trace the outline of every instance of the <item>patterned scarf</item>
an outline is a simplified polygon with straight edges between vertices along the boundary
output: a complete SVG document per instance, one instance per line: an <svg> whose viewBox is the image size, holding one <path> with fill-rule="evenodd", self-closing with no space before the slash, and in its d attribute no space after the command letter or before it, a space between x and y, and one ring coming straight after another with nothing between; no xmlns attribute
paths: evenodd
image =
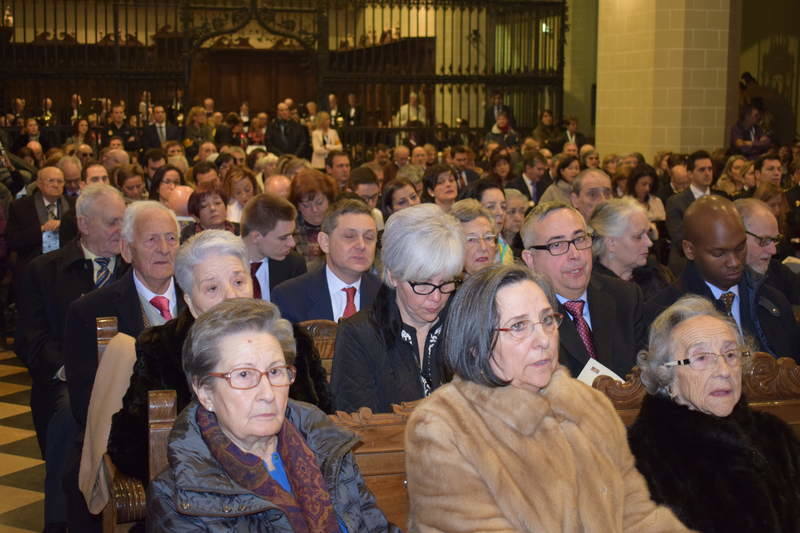
<svg viewBox="0 0 800 533"><path fill-rule="evenodd" d="M262 459L239 449L221 430L216 415L200 406L197 411L196 419L202 436L212 455L220 464L233 481L284 510L294 532L324 532L335 533L340 530L326 484L313 454L306 444L302 436L291 422L285 420L278 435L278 452L294 493L287 493L270 475Z"/></svg>

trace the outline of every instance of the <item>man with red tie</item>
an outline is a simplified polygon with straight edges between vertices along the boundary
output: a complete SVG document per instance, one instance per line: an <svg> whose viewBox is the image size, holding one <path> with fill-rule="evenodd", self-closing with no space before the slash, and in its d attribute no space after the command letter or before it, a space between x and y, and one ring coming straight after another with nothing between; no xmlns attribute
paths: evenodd
<svg viewBox="0 0 800 533"><path fill-rule="evenodd" d="M272 289L286 280L305 274L307 270L305 261L298 253L294 252L295 242L293 235L295 229L297 212L293 204L282 198L269 194L260 194L250 200L243 209L241 220L241 235L246 247L250 263L254 297L269 301Z"/></svg>
<svg viewBox="0 0 800 533"><path fill-rule="evenodd" d="M64 367L72 412L78 425L78 436L83 437L89 402L97 368L96 317L115 316L118 321L118 331L136 337L147 327L161 325L177 316L185 305L182 293L174 281L174 267L180 239L180 230L175 214L160 202L150 201L137 201L127 207L122 223L121 238L121 255L132 267L120 279L87 294L70 305L66 318L63 343ZM68 515L69 529L76 531L97 531L99 523L91 518L77 486L77 470L83 438L76 446L67 481Z"/></svg>
<svg viewBox="0 0 800 533"><path fill-rule="evenodd" d="M326 264L322 268L284 282L272 290L272 302L278 305L284 318L294 323L314 319L325 319L337 321L341 318L346 318L371 305L380 286L380 280L369 271L374 260L377 241L377 228L369 206L360 200L344 199L334 204L328 211L322 223L318 240L322 250L326 255Z"/></svg>
<svg viewBox="0 0 800 533"><path fill-rule="evenodd" d="M642 293L637 284L592 272L592 240L583 217L575 208L559 202L545 202L537 205L530 213L521 231L524 247L522 258L528 267L543 275L551 284L564 319L559 329L559 357L561 363L569 368L573 376L578 376L589 359L595 359L623 378L636 363L636 355L646 342L646 332L642 308Z"/></svg>

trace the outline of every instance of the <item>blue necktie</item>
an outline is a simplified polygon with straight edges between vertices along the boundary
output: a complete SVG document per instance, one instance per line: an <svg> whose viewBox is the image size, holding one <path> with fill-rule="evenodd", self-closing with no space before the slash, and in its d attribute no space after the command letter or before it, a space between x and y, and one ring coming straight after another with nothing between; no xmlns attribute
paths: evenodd
<svg viewBox="0 0 800 533"><path fill-rule="evenodd" d="M105 285L108 281L110 279L111 273L109 269L110 258L104 257L98 257L93 260L100 266L95 283L95 288L99 288Z"/></svg>

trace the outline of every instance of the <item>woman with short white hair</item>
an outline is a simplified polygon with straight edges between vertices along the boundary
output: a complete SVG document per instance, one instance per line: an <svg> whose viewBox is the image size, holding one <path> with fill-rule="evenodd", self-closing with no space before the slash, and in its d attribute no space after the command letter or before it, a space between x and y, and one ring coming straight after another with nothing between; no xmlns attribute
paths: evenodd
<svg viewBox="0 0 800 533"><path fill-rule="evenodd" d="M459 285L464 259L464 240L458 221L433 204L420 204L394 213L388 220L382 238L383 283L370 310L362 310L340 324L336 341L331 383L336 409L349 412L368 406L374 412L391 412L391 404L424 398L448 379L439 351L439 340L449 298Z"/></svg>
<svg viewBox="0 0 800 533"><path fill-rule="evenodd" d="M636 459L636 467L646 479L654 502L669 506L688 528L706 533L767 531L786 533L800 531L800 443L790 427L774 416L750 409L742 393L742 374L749 366L749 349L735 322L715 309L711 302L699 296L684 296L659 315L650 327L649 350L639 353L638 360L642 383L647 391L638 418L628 432L631 449Z"/></svg>

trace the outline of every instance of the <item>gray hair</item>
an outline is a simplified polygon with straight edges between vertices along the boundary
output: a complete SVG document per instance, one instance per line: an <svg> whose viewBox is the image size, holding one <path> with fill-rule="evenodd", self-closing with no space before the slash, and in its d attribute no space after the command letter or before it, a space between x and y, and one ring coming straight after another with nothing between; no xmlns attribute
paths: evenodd
<svg viewBox="0 0 800 533"><path fill-rule="evenodd" d="M175 278L182 291L187 294L191 293L194 283L194 268L211 256L229 256L239 259L245 272L249 272L249 261L244 243L241 238L226 230L212 230L203 231L194 235L181 246L177 254L175 264Z"/></svg>
<svg viewBox="0 0 800 533"><path fill-rule="evenodd" d="M471 222L478 218L483 217L487 219L492 227L492 231L496 231L494 216L489 210L482 206L480 202L474 199L463 199L453 204L449 213L457 219L461 224Z"/></svg>
<svg viewBox="0 0 800 533"><path fill-rule="evenodd" d="M80 173L83 167L79 157L67 155L60 158L55 166L64 171L64 167L71 164L77 168Z"/></svg>
<svg viewBox="0 0 800 533"><path fill-rule="evenodd" d="M637 213L642 214L647 218L647 211L641 203L630 197L610 199L607 203L599 205L594 211L588 223L593 230L593 255L598 256L604 256L607 252L607 244L606 239L610 237L617 238L622 237L630 224L631 217Z"/></svg>
<svg viewBox="0 0 800 533"><path fill-rule="evenodd" d="M521 200L527 203L528 199L522 192L517 189L509 188L505 188L503 191L505 195L507 203L513 200Z"/></svg>
<svg viewBox="0 0 800 533"><path fill-rule="evenodd" d="M123 198L122 194L118 189L106 184L99 183L86 187L79 196L76 202L75 211L76 217L83 217L90 216L94 209L95 203L102 197L116 197L122 200Z"/></svg>
<svg viewBox="0 0 800 533"><path fill-rule="evenodd" d="M572 206L559 201L552 201L550 202L543 202L536 205L526 217L520 232L524 246L526 249L535 244L537 237L534 228L535 224L541 221L554 211L565 209L573 212L583 220L583 216Z"/></svg>
<svg viewBox="0 0 800 533"><path fill-rule="evenodd" d="M550 284L539 274L521 265L501 265L488 266L469 276L452 298L444 328L442 353L453 372L463 379L490 387L507 386L507 382L497 376L492 369L491 361L497 340L497 333L495 328L499 327L499 314L497 302L497 294L503 287L525 281L532 281L541 289L553 310L557 309L557 302Z"/></svg>
<svg viewBox="0 0 800 533"><path fill-rule="evenodd" d="M588 168L581 171L573 180L571 185L571 189L574 194L579 195L582 187L582 184L586 177L590 175L595 174L599 175L611 180L606 172L599 168Z"/></svg>
<svg viewBox="0 0 800 533"><path fill-rule="evenodd" d="M396 179L406 179L416 186L422 181L424 173L424 169L422 167L414 165L405 165L399 169L396 175Z"/></svg>
<svg viewBox="0 0 800 533"><path fill-rule="evenodd" d="M688 295L679 299L660 314L650 326L648 349L640 351L637 357L637 364L641 371L640 380L649 394L670 397L669 391L675 377L675 368L661 366L671 360L676 348L673 333L676 327L688 320L700 316L707 316L715 318L727 324L734 332L739 345L745 346L745 341L732 319L719 312L709 300L697 295Z"/></svg>
<svg viewBox="0 0 800 533"><path fill-rule="evenodd" d="M452 216L445 213L435 204L420 204L395 212L387 221L382 239L383 280L388 283L388 273L397 281L424 281L440 275L446 281L461 273L464 264L465 246L464 238L457 220Z"/></svg>
<svg viewBox="0 0 800 533"><path fill-rule="evenodd" d="M282 318L278 308L273 304L260 299L248 298L237 298L223 301L198 317L189 332L183 344L182 353L182 366L190 388L203 386L209 373L214 371L221 358L219 347L221 341L230 335L249 331L270 334L278 340L283 351L287 364L293 364L296 356L296 345L292 326L290 322Z"/></svg>
<svg viewBox="0 0 800 533"><path fill-rule="evenodd" d="M741 198L734 201L734 206L740 215L745 226L748 227L752 217L762 213L774 217L774 215L768 205L761 200L753 198Z"/></svg>
<svg viewBox="0 0 800 533"><path fill-rule="evenodd" d="M151 200L144 200L131 203L126 209L121 232L122 239L129 243L133 242L135 233L136 226L139 220L147 211L154 210L160 210L168 213L171 218L175 223L176 233L180 235L180 227L174 212L159 202Z"/></svg>

